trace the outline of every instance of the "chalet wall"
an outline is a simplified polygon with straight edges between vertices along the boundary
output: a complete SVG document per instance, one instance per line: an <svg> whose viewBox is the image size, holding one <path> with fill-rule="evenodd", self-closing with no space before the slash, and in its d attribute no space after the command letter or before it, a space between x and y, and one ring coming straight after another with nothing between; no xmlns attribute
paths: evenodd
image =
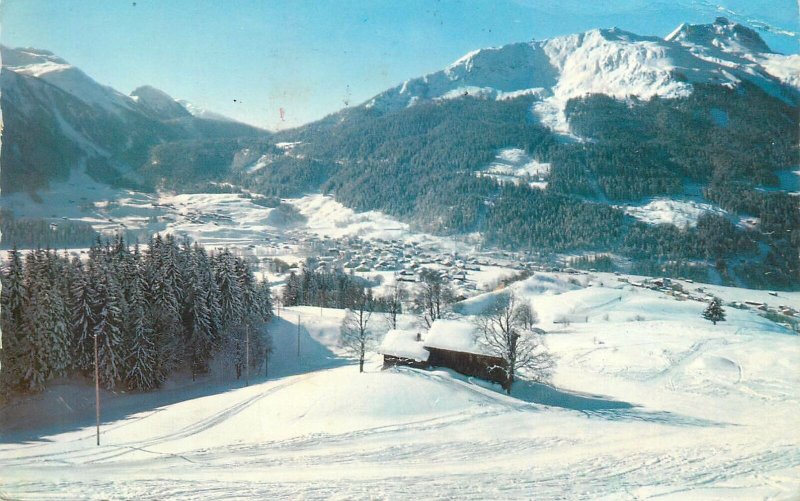
<svg viewBox="0 0 800 501"><path fill-rule="evenodd" d="M416 368L425 369L430 365L426 362L422 362L407 358L384 354L384 362L383 367L384 369L400 365L403 366L408 366Z"/></svg>
<svg viewBox="0 0 800 501"><path fill-rule="evenodd" d="M491 356L445 350L429 347L425 347L430 353L428 361L428 365L435 366L446 367L454 370L464 375L477 377L501 384L505 387L507 380L505 369L506 365L504 360L500 358Z"/></svg>

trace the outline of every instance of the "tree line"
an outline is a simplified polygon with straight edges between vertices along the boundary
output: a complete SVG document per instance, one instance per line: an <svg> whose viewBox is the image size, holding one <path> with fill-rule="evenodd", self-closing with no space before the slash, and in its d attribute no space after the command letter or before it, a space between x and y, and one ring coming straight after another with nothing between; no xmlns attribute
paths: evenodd
<svg viewBox="0 0 800 501"><path fill-rule="evenodd" d="M98 234L89 223L79 221L61 220L54 222L39 218L17 218L10 209L0 209L0 233L2 233L2 248L7 249L14 247L34 248L38 247L55 248L89 246L96 240Z"/></svg>
<svg viewBox="0 0 800 501"><path fill-rule="evenodd" d="M2 269L2 373L0 380L3 392L16 391L36 392L44 389L50 380L76 372L90 374L95 370L95 340L100 382L107 389L123 386L133 390L147 390L158 387L176 370L189 370L193 376L210 371L212 360L219 358L240 377L245 363L245 342L250 341L251 363L262 360L270 342L261 328L272 314L269 284L265 281L257 281L247 263L227 250L209 253L201 246L185 240L179 243L172 235L155 235L142 250L137 243L132 249L120 235L111 241L96 241L84 259L41 249L24 253L11 249Z"/></svg>
<svg viewBox="0 0 800 501"><path fill-rule="evenodd" d="M366 301L372 311L385 312L389 306L386 298L374 296L371 288L374 284L361 277L346 273L340 269L320 269L318 261L314 258L309 258L303 264L299 273L291 270L281 294L281 302L283 306L316 306L329 308L344 309L352 308Z"/></svg>

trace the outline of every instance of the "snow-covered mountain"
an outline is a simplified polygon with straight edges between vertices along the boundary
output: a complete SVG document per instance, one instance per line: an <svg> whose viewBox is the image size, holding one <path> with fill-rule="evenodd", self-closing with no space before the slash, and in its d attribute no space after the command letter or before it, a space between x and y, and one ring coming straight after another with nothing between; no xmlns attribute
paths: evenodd
<svg viewBox="0 0 800 501"><path fill-rule="evenodd" d="M800 57L774 54L756 32L744 26L719 17L712 25L682 25L666 38L643 36L617 29L597 29L578 34L479 50L469 53L441 71L408 81L371 99L364 106L384 110L395 110L412 105L420 100L445 99L469 95L498 99L504 99L527 94L541 97L535 108L544 123L561 132L568 131L564 108L569 99L590 94L603 94L619 99L633 97L648 99L657 96L666 98L683 97L691 93L693 84L704 83L732 86L743 80L754 83L773 95L789 100L800 88Z"/></svg>
<svg viewBox="0 0 800 501"><path fill-rule="evenodd" d="M51 85L91 106L99 107L109 112L118 113L124 110L129 111L135 109L135 103L131 98L109 87L100 85L79 69L48 51L31 48L11 49L2 47L2 62L3 70L12 72L18 75L35 78Z"/></svg>
<svg viewBox="0 0 800 501"><path fill-rule="evenodd" d="M192 115L199 118L214 120L235 122L235 120L219 113L200 107L189 101L184 99L179 99L176 101Z"/></svg>
<svg viewBox="0 0 800 501"><path fill-rule="evenodd" d="M141 108L147 112L152 116L167 120L189 117L191 114L183 105L164 92L149 85L139 87L132 92L131 96Z"/></svg>
<svg viewBox="0 0 800 501"><path fill-rule="evenodd" d="M19 49L0 47L2 54L2 72L0 76L4 130L2 148L2 191L33 190L57 179L66 179L72 169L85 167L91 176L104 182L137 181L133 172L147 160L150 149L156 145L178 140L262 134L257 129L235 122L226 122L197 118L166 93L149 86L140 87L130 96L98 83L75 66L47 51L27 48Z"/></svg>

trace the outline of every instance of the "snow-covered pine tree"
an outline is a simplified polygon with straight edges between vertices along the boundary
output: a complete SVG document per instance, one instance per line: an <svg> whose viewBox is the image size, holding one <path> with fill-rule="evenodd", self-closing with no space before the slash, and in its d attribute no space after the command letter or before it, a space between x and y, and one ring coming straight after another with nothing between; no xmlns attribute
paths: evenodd
<svg viewBox="0 0 800 501"><path fill-rule="evenodd" d="M164 239L163 253L162 255L163 259L161 265L162 271L161 275L164 282L171 286L180 310L180 306L184 300L185 292L184 285L185 265L183 257L173 235L169 234Z"/></svg>
<svg viewBox="0 0 800 501"><path fill-rule="evenodd" d="M720 321L725 321L725 317L726 315L720 299L715 297L712 300L704 311L702 315L707 320L712 321L713 325Z"/></svg>
<svg viewBox="0 0 800 501"><path fill-rule="evenodd" d="M9 320L11 327L21 325L24 305L24 270L21 258L19 253L16 248L9 251L8 262L8 267L3 284L2 292L3 302L3 317Z"/></svg>
<svg viewBox="0 0 800 501"><path fill-rule="evenodd" d="M167 269L174 267L166 262L170 260L170 252L159 234L150 240L150 247L142 263L145 280L145 296L150 307L150 313L153 320L154 340L157 349L156 366L159 377L164 377L177 367L182 359L181 340L182 334L182 328L180 312L180 304L175 280L167 277Z"/></svg>
<svg viewBox="0 0 800 501"><path fill-rule="evenodd" d="M145 282L142 269L140 265L140 259L138 245L133 254L134 272L133 279L129 287L128 317L126 323L130 325L130 339L127 347L125 380L129 389L146 390L156 387L161 381L158 373L156 360L157 354L152 326L152 320L149 314L150 309L145 297Z"/></svg>
<svg viewBox="0 0 800 501"><path fill-rule="evenodd" d="M222 328L226 330L241 323L244 316L244 306L242 301L243 293L236 271L236 264L234 256L227 249L216 255L214 260L215 268L215 278L219 290L220 305L222 313Z"/></svg>
<svg viewBox="0 0 800 501"><path fill-rule="evenodd" d="M116 383L122 377L120 370L124 362L121 336L123 301L120 288L106 268L100 272L96 288L96 300L93 306L96 321L93 331L93 335L97 336L99 345L98 362L101 384L108 389L113 389Z"/></svg>
<svg viewBox="0 0 800 501"><path fill-rule="evenodd" d="M0 301L0 318L2 318L2 350L0 350L0 385L3 393L7 393L11 388L18 385L23 376L23 362L21 358L24 353L21 345L23 332L25 305L26 297L24 283L24 267L19 253L15 247L9 252L7 269L2 275L2 295Z"/></svg>
<svg viewBox="0 0 800 501"><path fill-rule="evenodd" d="M246 262L242 259L238 257L234 259L234 267L241 291L241 299L244 316L247 320L254 308L255 292L255 279L253 274Z"/></svg>
<svg viewBox="0 0 800 501"><path fill-rule="evenodd" d="M49 375L48 360L49 356L47 342L43 329L39 327L47 323L46 306L38 304L41 299L37 286L35 289L29 289L29 296L25 316L24 333L21 345L22 383L27 391L41 391Z"/></svg>
<svg viewBox="0 0 800 501"><path fill-rule="evenodd" d="M221 332L220 341L226 365L234 368L237 379L241 376L244 365L245 326L244 322L245 310L242 301L243 292L237 274L235 257L226 249L213 257L214 273L219 292L219 302L221 314Z"/></svg>
<svg viewBox="0 0 800 501"><path fill-rule="evenodd" d="M213 304L213 297L212 293L215 283L211 273L210 262L204 250L197 245L194 250L189 249L190 275L187 284L186 301L187 305L184 317L185 329L187 336L186 353L193 377L197 374L207 372L209 362L217 346L218 324L219 311L218 306Z"/></svg>
<svg viewBox="0 0 800 501"><path fill-rule="evenodd" d="M44 251L38 250L28 254L25 259L25 272L24 276L26 299L26 306L24 314L23 337L21 345L22 361L22 383L28 391L40 391L44 388L44 384L51 374L51 340L48 336L48 327L51 320L51 299L45 266Z"/></svg>
<svg viewBox="0 0 800 501"><path fill-rule="evenodd" d="M298 305L300 300L300 279L294 271L291 271L287 277L286 284L282 292L282 304L285 306L291 306Z"/></svg>
<svg viewBox="0 0 800 501"><path fill-rule="evenodd" d="M72 302L71 306L72 316L72 347L73 355L72 359L73 367L83 371L90 371L94 365L94 356L93 339L96 320L94 306L97 301L94 284L98 277L94 262L89 260L85 268L78 262L73 264L77 270L72 287Z"/></svg>
<svg viewBox="0 0 800 501"><path fill-rule="evenodd" d="M268 281L266 279L259 281L255 287L254 296L254 312L259 319L263 322L269 321L273 315L273 311L271 289Z"/></svg>
<svg viewBox="0 0 800 501"><path fill-rule="evenodd" d="M48 367L50 372L48 377L55 377L64 375L70 366L72 357L70 343L69 314L67 298L63 296L65 278L64 265L55 252L46 252L43 257L37 264L41 268L37 274L44 287L40 292L42 298L39 304L46 309L46 323L41 326L48 345Z"/></svg>

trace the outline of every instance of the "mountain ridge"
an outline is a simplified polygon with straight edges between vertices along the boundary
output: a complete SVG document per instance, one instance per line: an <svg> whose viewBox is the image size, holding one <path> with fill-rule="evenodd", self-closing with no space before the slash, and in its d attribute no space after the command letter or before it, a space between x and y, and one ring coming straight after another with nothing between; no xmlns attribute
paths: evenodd
<svg viewBox="0 0 800 501"><path fill-rule="evenodd" d="M797 101L800 81L779 70L777 77L767 70L788 65L800 75L800 59L774 54L756 32L742 25L718 18L713 25L682 25L666 38L639 35L616 28L591 30L582 33L471 51L440 71L408 80L367 100L363 106L384 111L395 111L423 100L452 98L467 95L498 99L505 99L527 94L541 96L541 102L537 111L543 122L558 132L569 133L563 111L568 99L599 93L622 99L632 96L642 99L682 97L691 92L692 84L701 83L734 85L742 80L748 80L788 101ZM749 47L751 51L743 58L742 50ZM789 85L791 89L782 89L781 84Z"/></svg>
<svg viewBox="0 0 800 501"><path fill-rule="evenodd" d="M1 98L5 124L2 147L3 168L0 177L2 190L7 192L36 190L47 186L50 181L68 179L71 169L84 169L97 181L122 186L144 188L143 179L138 171L147 161L153 147L176 141L201 140L243 136L248 137L266 136L267 132L235 121L224 121L195 117L182 105L164 92L149 86L140 87L130 96L98 83L78 68L48 51L28 48L16 49L0 46L3 62L0 74Z"/></svg>

